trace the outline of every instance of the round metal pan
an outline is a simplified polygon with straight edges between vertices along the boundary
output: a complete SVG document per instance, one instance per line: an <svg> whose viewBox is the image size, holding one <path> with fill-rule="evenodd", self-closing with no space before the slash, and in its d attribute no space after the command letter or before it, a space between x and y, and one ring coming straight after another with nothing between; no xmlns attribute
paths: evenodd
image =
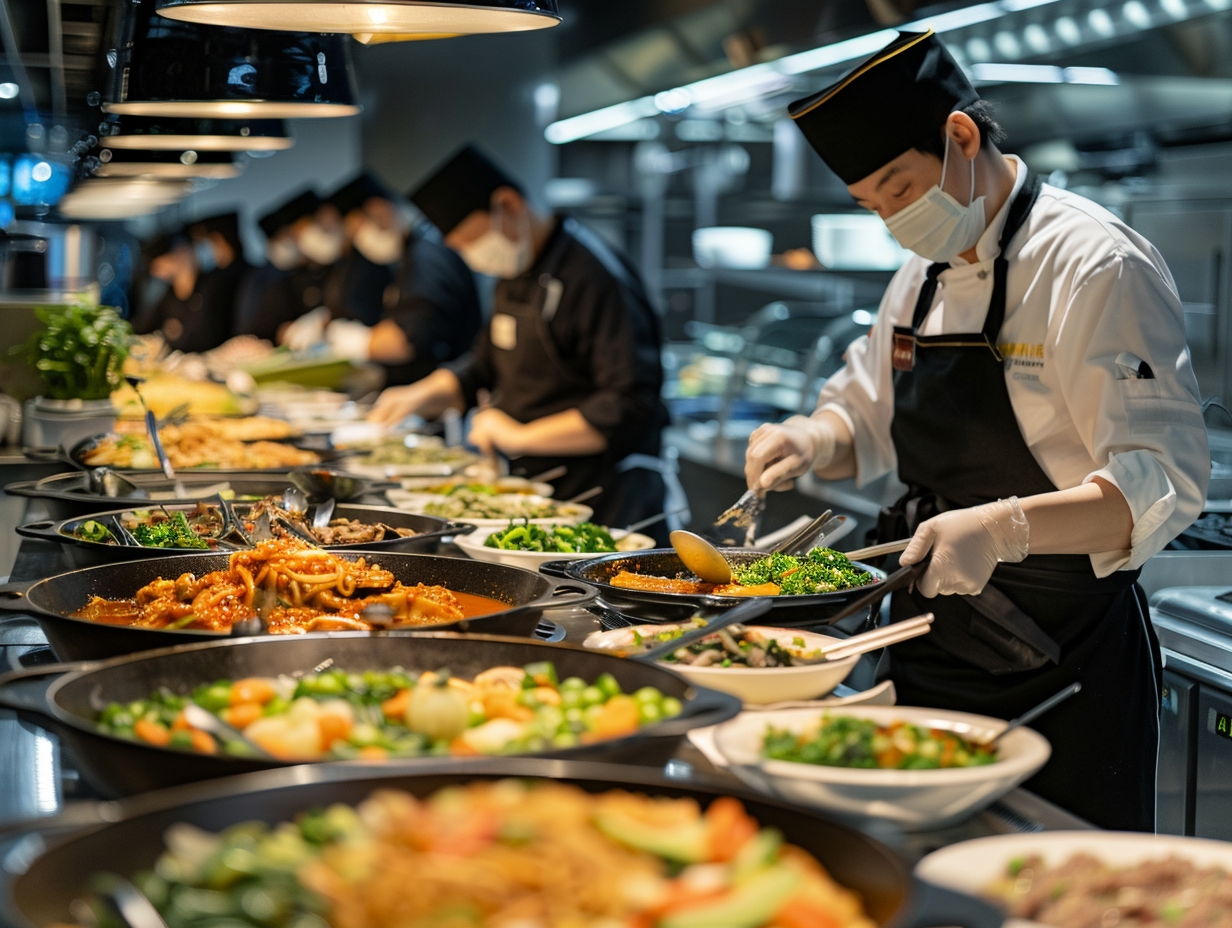
<svg viewBox="0 0 1232 928"><path fill-rule="evenodd" d="M141 498L105 496L91 491L88 475L80 471L54 475L38 481L11 483L4 488L6 493L41 500L49 519L59 521L93 514L127 504L132 508L140 508ZM161 499L156 502L168 505L207 500L217 494L210 488L224 482L229 484L237 499L248 497L257 498L281 494L292 482L287 471L263 471L210 470L206 471L186 471L178 475L189 494L182 498ZM150 493L174 493L174 484L158 472L128 472L124 475L140 488ZM354 495L345 499L361 499L367 502L388 503L380 488L388 484L359 478L363 483L353 488Z"/></svg>
<svg viewBox="0 0 1232 928"><path fill-rule="evenodd" d="M200 553L199 549L161 548L88 541L75 536L75 532L85 521L96 520L112 527L112 520L135 511L130 508L99 513L58 521L39 521L19 526L15 529L20 536L60 544L65 550L69 563L78 568L113 563L118 560L133 560L181 554ZM363 550L370 551L422 551L432 548L440 539L468 533L474 530L474 526L431 516L418 515L390 507L344 505L336 506L334 517L358 520L367 524L381 522L393 528L404 528L417 532L415 536L386 538L382 541L320 546L333 551ZM196 504L158 504L167 511L192 510ZM245 503L236 503L237 515L241 517L247 512ZM140 509L153 508L148 505Z"/></svg>
<svg viewBox="0 0 1232 928"><path fill-rule="evenodd" d="M652 623L684 621L700 611L725 611L745 601L750 597L647 592L611 586L610 579L622 570L654 576L697 580L671 548L639 552L607 554L579 561L553 562L540 567L542 572L587 583L595 587L603 604L633 619ZM820 623L872 589L873 584L847 590L809 595L786 595L770 597L773 610L763 624L783 627L805 627ZM723 554L734 567L743 566L765 557L767 552L749 549L723 548ZM884 582L886 574L877 568L861 563L859 567L872 575L877 583Z"/></svg>
<svg viewBox="0 0 1232 928"><path fill-rule="evenodd" d="M761 826L778 829L789 842L811 853L836 881L859 894L869 917L880 928L932 928L945 925L966 928L999 928L1005 916L986 902L913 879L906 862L883 844L857 830L810 811L781 804L729 787L714 779L695 776L688 781L670 780L652 769L569 760L506 758L465 763L438 761L406 768L390 764L380 768L335 764L263 772L192 785L106 805L109 815L99 815L96 828L62 841L40 855L9 887L9 898L0 900L19 928L47 928L54 924L73 924L69 908L73 901L88 896L91 876L103 870L130 877L151 867L164 849L163 834L173 824L183 822L214 832L254 819L272 823L292 820L301 812L338 803L356 804L378 789L401 789L423 798L445 787L501 778L549 778L595 792L619 789L657 796L694 798L703 808L719 795L737 795Z"/></svg>
<svg viewBox="0 0 1232 928"><path fill-rule="evenodd" d="M27 449L28 456L50 460L58 460L82 470L88 470L99 465L88 464L85 456L109 436L105 433L80 439L67 449L63 448ZM350 456L349 452L344 453L327 446L318 441L303 442L298 438L271 440L276 443L283 444L313 452L319 459L316 465L329 465ZM117 471L126 474L148 472L159 472L157 468L134 469L130 468L112 468ZM274 470L286 470L290 467L281 467ZM223 472L211 468L211 472ZM293 465L298 466L317 466L315 465ZM196 468L184 470L190 472Z"/></svg>
<svg viewBox="0 0 1232 928"><path fill-rule="evenodd" d="M626 693L651 685L683 702L682 714L622 738L543 753L550 756L637 761L648 764L665 763L689 729L725 722L741 710L739 698L694 685L668 669L573 646L553 645L518 638L444 633L390 633L378 635L351 632L304 635L280 641L270 638L236 639L158 650L101 662L45 666L0 677L0 704L34 716L36 722L52 729L70 749L79 769L95 787L110 796L123 796L223 776L294 764L275 760L199 754L154 746L100 733L95 723L101 708L112 702L132 702L164 687L180 695L218 680L305 672L330 659L333 668L359 672L397 667L416 672L445 669L465 680L495 666L522 666L541 661L553 661L561 678L579 676L591 683L606 671L615 676Z"/></svg>
<svg viewBox="0 0 1232 928"><path fill-rule="evenodd" d="M31 582L14 583L0 588L0 611L28 614L38 622L58 659L70 661L102 659L148 650L230 637L223 633L194 630L161 630L102 624L71 617L95 595L110 599L130 599L138 589L158 578L175 578L188 571L198 575L227 568L228 555L202 554L152 558L80 569ZM593 588L575 581L559 581L523 569L453 557L397 552L370 551L365 556L391 571L403 584L439 584L456 591L490 597L509 605L503 611L431 629L523 636L533 635L544 608L585 604L594 598ZM352 560L365 552L346 551L339 554ZM299 636L279 636L271 640L289 641Z"/></svg>

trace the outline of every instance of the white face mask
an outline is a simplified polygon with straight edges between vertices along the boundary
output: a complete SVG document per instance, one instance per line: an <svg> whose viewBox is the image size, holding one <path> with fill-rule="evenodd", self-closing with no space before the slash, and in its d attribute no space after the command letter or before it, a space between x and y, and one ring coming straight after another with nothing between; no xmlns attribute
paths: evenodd
<svg viewBox="0 0 1232 928"><path fill-rule="evenodd" d="M353 236L353 246L367 259L376 265L391 265L397 263L402 256L404 248L403 236L399 230L382 228L371 221L365 220L360 225Z"/></svg>
<svg viewBox="0 0 1232 928"><path fill-rule="evenodd" d="M344 234L342 230L328 231L313 221L298 236L297 243L301 252L310 260L319 265L328 266L336 262L341 256L344 243Z"/></svg>
<svg viewBox="0 0 1232 928"><path fill-rule="evenodd" d="M512 279L520 276L532 267L534 257L529 215L523 212L523 228L519 230L517 241L510 240L500 230L502 223L502 212L491 213L490 228L475 241L457 250L465 262L474 272L504 279Z"/></svg>
<svg viewBox="0 0 1232 928"><path fill-rule="evenodd" d="M975 246L985 229L985 197L974 198L975 170L972 160L969 205L963 206L953 197L942 190L940 184L932 187L919 199L886 219L886 226L900 245L933 262L948 262ZM941 182L945 180L950 142L947 135Z"/></svg>
<svg viewBox="0 0 1232 928"><path fill-rule="evenodd" d="M276 268L282 270L291 270L303 263L304 258L294 240L289 236L282 236L268 243L267 250L267 256L270 263Z"/></svg>

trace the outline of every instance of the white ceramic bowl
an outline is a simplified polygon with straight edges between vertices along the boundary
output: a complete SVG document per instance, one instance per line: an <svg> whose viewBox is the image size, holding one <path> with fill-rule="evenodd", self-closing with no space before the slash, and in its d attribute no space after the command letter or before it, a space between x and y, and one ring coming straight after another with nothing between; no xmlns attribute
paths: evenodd
<svg viewBox="0 0 1232 928"><path fill-rule="evenodd" d="M504 530L508 525L507 521L500 526L491 528L481 528L470 534L455 537L455 544L471 558L478 560L537 571L541 564L558 560L582 560L597 556L592 553L570 553L505 550L485 546L486 539L495 532ZM655 548L654 538L636 533L629 533L620 529L613 529L609 531L616 542L620 551L631 551ZM465 520L473 523L481 520Z"/></svg>
<svg viewBox="0 0 1232 928"><path fill-rule="evenodd" d="M1089 854L1113 866L1124 867L1175 856L1202 867L1219 866L1232 872L1232 843L1188 837L1088 830L999 835L954 844L926 856L916 865L916 875L931 883L972 895L981 895L988 886L1005 874L1010 862L1016 858L1039 855L1051 866L1063 865L1073 854ZM1035 926L1034 922L1010 919L1005 925Z"/></svg>
<svg viewBox="0 0 1232 928"><path fill-rule="evenodd" d="M996 800L1040 769L1050 756L1050 746L1045 738L1029 728L1016 729L998 743L999 760L986 766L929 770L895 770L842 768L763 759L760 752L766 727L799 731L814 725L823 713L815 709L791 709L744 714L718 727L714 742L729 763L731 771L751 787L786 801L849 816L888 819L909 830L936 827L961 820ZM965 737L984 737L1002 731L1006 722L980 715L912 707L857 707L838 709L833 714L869 719L883 725L902 720L922 727L949 730Z"/></svg>
<svg viewBox="0 0 1232 928"><path fill-rule="evenodd" d="M845 679L860 658L856 655L845 659L788 667L765 668L729 667L699 667L671 662L659 662L696 684L736 695L749 705L766 705L779 702L812 699L829 693ZM622 650L635 648L635 633L648 638L665 630L679 628L679 624L639 626L592 633L583 643L586 648L602 650ZM835 638L801 630L757 626L749 628L751 634L775 640L786 650L793 652L807 652L835 642ZM803 645L795 644L802 639Z"/></svg>
<svg viewBox="0 0 1232 928"><path fill-rule="evenodd" d="M820 263L830 270L897 270L909 255L891 235L879 216L869 213L816 214L811 220L814 252Z"/></svg>
<svg viewBox="0 0 1232 928"><path fill-rule="evenodd" d="M533 504L553 504L554 512L553 516L528 520L532 525L576 524L590 520L594 510L582 504L558 502L538 496L517 494L508 498ZM391 503L398 508L420 514L427 514L426 507L448 498L437 494L418 493L402 490L390 489L386 494ZM460 516L452 517L456 521L469 523L481 528L506 528L510 521L510 517L494 518L475 518Z"/></svg>
<svg viewBox="0 0 1232 928"><path fill-rule="evenodd" d="M769 264L773 242L773 235L767 230L748 227L707 227L697 229L693 232L692 243L695 261L703 268L716 268L752 269L763 268Z"/></svg>

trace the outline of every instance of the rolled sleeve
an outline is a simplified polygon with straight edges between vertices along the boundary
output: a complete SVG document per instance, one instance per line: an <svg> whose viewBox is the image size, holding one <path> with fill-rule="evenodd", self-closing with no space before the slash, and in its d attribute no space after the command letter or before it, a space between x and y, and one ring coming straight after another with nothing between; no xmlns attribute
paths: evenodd
<svg viewBox="0 0 1232 928"><path fill-rule="evenodd" d="M1084 484L1100 477L1118 488L1125 498L1133 519L1130 550L1091 554L1091 564L1097 576L1139 568L1196 519L1204 507L1210 469L1209 447L1194 375L1184 337L1183 310L1173 289L1155 267L1136 255L1115 255L1087 279L1068 305L1054 350L1071 414L1093 460L1103 465L1085 477ZM1115 361L1125 351L1148 363L1154 377L1124 378Z"/></svg>

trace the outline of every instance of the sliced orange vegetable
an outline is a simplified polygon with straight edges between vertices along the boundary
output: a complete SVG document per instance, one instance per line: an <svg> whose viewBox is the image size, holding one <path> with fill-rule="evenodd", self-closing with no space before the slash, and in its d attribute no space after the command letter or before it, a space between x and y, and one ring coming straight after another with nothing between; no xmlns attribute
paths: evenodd
<svg viewBox="0 0 1232 928"><path fill-rule="evenodd" d="M560 706L562 701L560 692L554 688L547 686L541 686L534 689L533 694L542 705Z"/></svg>
<svg viewBox="0 0 1232 928"><path fill-rule="evenodd" d="M263 716L263 709L260 703L249 702L236 705L222 711L221 716L225 722L235 728L242 730Z"/></svg>
<svg viewBox="0 0 1232 928"><path fill-rule="evenodd" d="M799 896L795 896L788 900L774 917L774 924L780 928L840 928L842 919L820 907L815 901Z"/></svg>
<svg viewBox="0 0 1232 928"><path fill-rule="evenodd" d="M177 714L177 715L171 727L171 731L175 732L180 731L188 731L192 729L192 727L188 721L183 710Z"/></svg>
<svg viewBox="0 0 1232 928"><path fill-rule="evenodd" d="M345 717L331 713L323 713L317 717L317 723L320 730L320 745L322 751L327 751L334 741L346 739L350 733L352 725Z"/></svg>
<svg viewBox="0 0 1232 928"><path fill-rule="evenodd" d="M403 720L409 705L412 693L412 689L408 688L399 691L396 695L382 703L382 710L385 717L392 720Z"/></svg>
<svg viewBox="0 0 1232 928"><path fill-rule="evenodd" d="M212 736L207 732L197 729L191 729L191 741L193 749L199 753L210 754L216 753L216 744Z"/></svg>
<svg viewBox="0 0 1232 928"><path fill-rule="evenodd" d="M482 699L485 714L488 719L507 718L517 721L526 721L534 717L534 711L517 703L518 691L501 689L499 690L490 690L484 693Z"/></svg>
<svg viewBox="0 0 1232 928"><path fill-rule="evenodd" d="M618 695L607 701L596 716L592 732L600 738L613 738L622 736L636 731L639 726L639 714L638 703L632 696Z"/></svg>
<svg viewBox="0 0 1232 928"><path fill-rule="evenodd" d="M722 862L732 860L743 846L759 833L759 825L746 813L742 804L732 797L720 797L712 802L705 814L711 860Z"/></svg>
<svg viewBox="0 0 1232 928"><path fill-rule="evenodd" d="M230 700L232 707L244 703L257 703L263 705L273 699L276 693L271 684L263 678L247 678L236 682L232 685Z"/></svg>
<svg viewBox="0 0 1232 928"><path fill-rule="evenodd" d="M479 756L480 752L468 743L462 736L458 736L450 742L450 754L453 756Z"/></svg>
<svg viewBox="0 0 1232 928"><path fill-rule="evenodd" d="M140 719L134 726L134 733L139 739L156 746L167 746L170 741L170 733L166 727L159 723L150 721L146 719Z"/></svg>
<svg viewBox="0 0 1232 928"><path fill-rule="evenodd" d="M377 761L386 760L389 755L387 749L378 745L368 745L359 749L358 754L359 759Z"/></svg>

